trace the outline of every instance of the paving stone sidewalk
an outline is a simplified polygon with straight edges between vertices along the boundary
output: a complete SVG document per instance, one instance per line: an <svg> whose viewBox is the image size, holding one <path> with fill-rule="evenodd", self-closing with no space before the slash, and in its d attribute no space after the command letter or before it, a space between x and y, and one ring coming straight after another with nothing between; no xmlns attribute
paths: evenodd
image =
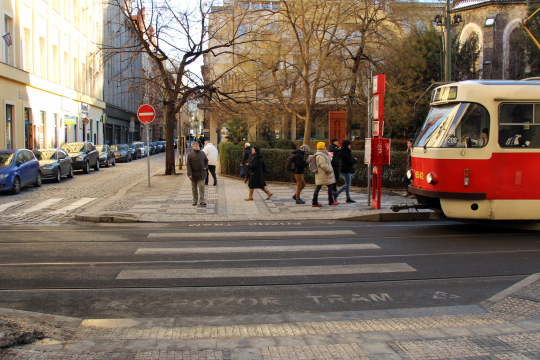
<svg viewBox="0 0 540 360"><path fill-rule="evenodd" d="M476 360L499 359L540 359L540 274L535 274L478 305L333 313L289 314L196 318L132 319L80 319L57 317L58 326L72 327L73 337L67 341L46 340L29 345L0 350L0 360L105 359L120 359L161 360L190 359L307 360L330 359L395 360L460 359ZM0 314L6 313L13 318L24 317L26 313L0 309ZM39 315L32 314L33 323L30 327L39 325ZM46 316L48 323L55 322L55 317Z"/></svg>
<svg viewBox="0 0 540 360"><path fill-rule="evenodd" d="M353 189L350 196L357 203L346 203L345 193L339 196L339 206L328 206L324 187L319 195L319 202L324 205L316 209L310 205L315 186L309 185L302 191L302 199L307 203L299 206L291 197L295 193L296 185L292 183L269 183L268 188L273 194L270 200L266 200L266 194L261 190L255 190L254 201L243 201L248 195L248 187L241 179L220 175L218 166L218 186L211 186L205 186L205 199L207 206L192 206L191 182L184 169L179 175L173 176L154 175L151 180L151 187L139 186L113 201L107 201L94 206L88 211L77 216L78 220L111 216L144 221L167 222L200 220L204 221L265 220L314 219L339 219L382 212L391 213L390 206L397 204L415 204L415 200L403 197L391 191L382 196L381 210L376 210L367 205L367 195L364 189Z"/></svg>

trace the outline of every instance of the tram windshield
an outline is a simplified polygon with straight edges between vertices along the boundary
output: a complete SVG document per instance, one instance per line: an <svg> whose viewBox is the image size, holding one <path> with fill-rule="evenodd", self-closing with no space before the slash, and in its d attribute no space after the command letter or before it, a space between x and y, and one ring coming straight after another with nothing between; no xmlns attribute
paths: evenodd
<svg viewBox="0 0 540 360"><path fill-rule="evenodd" d="M439 106L432 106L429 114L420 133L415 142L415 146L428 147L461 148L465 147L470 148L477 148L484 147L489 142L489 135L490 119L488 111L481 104L471 103L452 103Z"/></svg>

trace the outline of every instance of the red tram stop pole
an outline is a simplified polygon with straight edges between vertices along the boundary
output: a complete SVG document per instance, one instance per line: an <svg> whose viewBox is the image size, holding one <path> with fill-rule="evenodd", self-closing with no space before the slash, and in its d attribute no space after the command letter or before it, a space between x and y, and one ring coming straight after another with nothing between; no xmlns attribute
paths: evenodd
<svg viewBox="0 0 540 360"><path fill-rule="evenodd" d="M382 165L390 165L390 139L382 138L384 130L384 97L386 81L386 76L383 74L379 74L373 77L373 107L372 112L373 122L372 127L373 131L372 138L367 138L365 144L365 163L374 165L372 173L367 175L372 177L372 183L374 187L372 193L372 207L376 209L381 209Z"/></svg>

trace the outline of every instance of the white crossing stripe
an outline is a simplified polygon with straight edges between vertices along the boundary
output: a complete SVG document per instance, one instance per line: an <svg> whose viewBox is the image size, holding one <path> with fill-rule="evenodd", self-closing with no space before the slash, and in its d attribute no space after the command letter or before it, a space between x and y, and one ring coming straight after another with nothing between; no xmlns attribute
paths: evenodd
<svg viewBox="0 0 540 360"><path fill-rule="evenodd" d="M82 206L95 200L97 199L95 198L82 198L62 208L55 211L51 212L51 214L61 214L78 208Z"/></svg>
<svg viewBox="0 0 540 360"><path fill-rule="evenodd" d="M38 211L46 208L50 206L59 201L63 200L63 198L53 198L46 200L37 204L32 207L11 215L9 216L21 216L29 213Z"/></svg>
<svg viewBox="0 0 540 360"><path fill-rule="evenodd" d="M331 231L287 231L265 232L220 232L222 233L214 232L202 233L198 232L184 233L186 232L168 233L150 233L147 238L163 238L167 237L176 238L190 238L213 237L271 237L294 236L330 236L334 238L341 235L357 235L353 230L333 230Z"/></svg>
<svg viewBox="0 0 540 360"><path fill-rule="evenodd" d="M0 205L0 213L6 210L11 207L24 202L25 201L13 201L15 202L11 202L3 204Z"/></svg>
<svg viewBox="0 0 540 360"><path fill-rule="evenodd" d="M374 249L380 249L380 247L374 244L339 244L337 245L309 245L287 246L262 246L228 247L210 247L188 248L142 248L137 250L134 254L168 254L172 253L185 254L190 254L203 253L207 254L214 253L226 253L275 252L315 251L355 250Z"/></svg>
<svg viewBox="0 0 540 360"><path fill-rule="evenodd" d="M319 266L277 267L237 268L175 269L143 270L122 270L115 279L199 279L237 277L241 278L252 277L300 276L335 275L348 275L378 273L413 272L417 270L405 263L389 263L385 264L369 264L347 265Z"/></svg>

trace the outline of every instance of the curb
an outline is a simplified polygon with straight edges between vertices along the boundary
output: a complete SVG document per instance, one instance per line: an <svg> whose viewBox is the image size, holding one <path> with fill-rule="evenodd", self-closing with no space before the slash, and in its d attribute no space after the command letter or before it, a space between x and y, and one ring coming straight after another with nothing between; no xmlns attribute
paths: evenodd
<svg viewBox="0 0 540 360"><path fill-rule="evenodd" d="M479 303L479 307L480 306L486 309L492 306L510 296L515 293L516 293L540 279L540 273L536 273L531 275L517 283L504 290L497 294Z"/></svg>
<svg viewBox="0 0 540 360"><path fill-rule="evenodd" d="M369 214L349 217L341 218L338 220L351 221L381 222L404 221L423 221L433 219L432 214L436 214L433 212L426 212L404 213L382 213Z"/></svg>

